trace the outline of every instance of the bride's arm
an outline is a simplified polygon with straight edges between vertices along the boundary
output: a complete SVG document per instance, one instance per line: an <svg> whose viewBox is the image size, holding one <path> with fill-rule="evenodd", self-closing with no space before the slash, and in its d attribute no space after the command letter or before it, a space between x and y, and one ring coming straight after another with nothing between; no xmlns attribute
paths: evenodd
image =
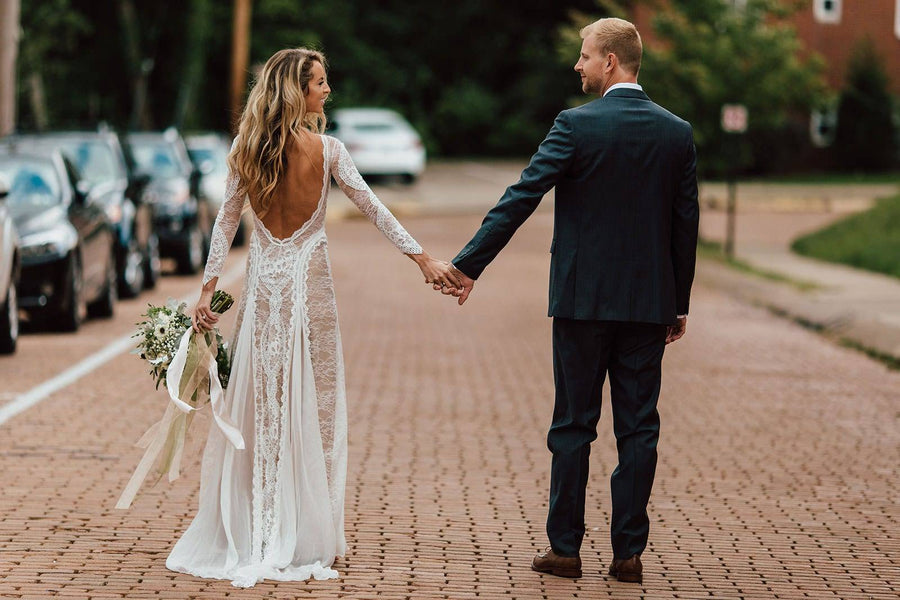
<svg viewBox="0 0 900 600"><path fill-rule="evenodd" d="M448 262L440 261L430 257L383 204L365 182L357 169L343 143L336 139L326 137L326 143L330 144L330 151L331 172L339 186L345 194L374 225L402 252L416 262L425 277L426 283L437 283L456 288L460 287L458 280L453 276Z"/></svg>
<svg viewBox="0 0 900 600"><path fill-rule="evenodd" d="M200 298L191 316L195 331L210 329L218 320L218 315L211 310L210 303L217 284L220 273L241 220L245 194L238 194L239 178L237 174L229 172L226 187L225 198L217 215L211 236L209 254L204 273Z"/></svg>

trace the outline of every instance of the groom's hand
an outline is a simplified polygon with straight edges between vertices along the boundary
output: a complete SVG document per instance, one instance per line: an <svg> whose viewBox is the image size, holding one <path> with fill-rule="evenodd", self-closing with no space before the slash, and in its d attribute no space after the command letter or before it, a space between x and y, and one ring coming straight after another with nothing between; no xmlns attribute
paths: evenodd
<svg viewBox="0 0 900 600"><path fill-rule="evenodd" d="M678 318L676 325L667 327L667 334L665 342L667 345L678 340L684 335L686 328L687 317Z"/></svg>
<svg viewBox="0 0 900 600"><path fill-rule="evenodd" d="M458 298L458 303L461 307L465 303L474 286L475 281L464 274L451 264L450 269L451 273L459 283L459 287L441 287L437 285L433 286L435 290L440 290L443 295L451 295Z"/></svg>

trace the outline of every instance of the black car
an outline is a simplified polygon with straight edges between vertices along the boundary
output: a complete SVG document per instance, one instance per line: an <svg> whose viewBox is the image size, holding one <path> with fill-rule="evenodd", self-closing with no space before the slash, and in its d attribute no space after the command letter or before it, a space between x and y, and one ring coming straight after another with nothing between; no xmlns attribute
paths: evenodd
<svg viewBox="0 0 900 600"><path fill-rule="evenodd" d="M215 215L205 195L201 193L199 184L201 175L191 162L182 138L176 130L170 129L163 132L150 132L130 133L127 138L127 148L134 168L139 173L148 175L151 179L144 192L146 200L153 206L155 229L159 239L161 256L175 258L180 273L193 274L201 269L205 260Z"/></svg>
<svg viewBox="0 0 900 600"><path fill-rule="evenodd" d="M4 144L26 152L30 149L57 149L74 164L86 185L90 187L88 194L91 202L102 206L115 229L116 245L116 263L119 294L124 297L135 297L145 288L154 288L160 273L159 241L154 228L152 206L140 200L149 177L136 175L130 170L117 134L110 130L61 132L13 136L2 140Z"/></svg>
<svg viewBox="0 0 900 600"><path fill-rule="evenodd" d="M57 151L45 154L28 154L0 149L0 176L10 184L6 203L14 221L20 241L21 269L19 288L19 307L35 318L66 331L76 331L89 312L99 316L112 316L117 295L114 228L108 219L103 206L88 200L86 185L79 185L80 178L74 165Z"/></svg>
<svg viewBox="0 0 900 600"><path fill-rule="evenodd" d="M19 272L19 243L14 223L6 202L9 191L8 185L4 178L0 177L0 354L12 354L16 348L19 330L17 291Z"/></svg>

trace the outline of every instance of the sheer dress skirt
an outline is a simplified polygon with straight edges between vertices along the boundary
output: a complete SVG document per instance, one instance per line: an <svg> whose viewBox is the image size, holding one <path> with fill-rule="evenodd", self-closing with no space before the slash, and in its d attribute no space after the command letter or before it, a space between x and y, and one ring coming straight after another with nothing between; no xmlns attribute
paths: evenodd
<svg viewBox="0 0 900 600"><path fill-rule="evenodd" d="M246 450L235 450L217 429L211 429L202 465L199 512L166 561L167 568L204 577L229 579L242 588L263 579L285 580L326 579L339 576L331 567L335 557L345 554L343 509L346 468L346 410L340 337L324 230L283 240L274 239L258 221L251 242L247 285L240 304L239 324L234 342L232 374L225 398L231 417L244 436Z"/></svg>

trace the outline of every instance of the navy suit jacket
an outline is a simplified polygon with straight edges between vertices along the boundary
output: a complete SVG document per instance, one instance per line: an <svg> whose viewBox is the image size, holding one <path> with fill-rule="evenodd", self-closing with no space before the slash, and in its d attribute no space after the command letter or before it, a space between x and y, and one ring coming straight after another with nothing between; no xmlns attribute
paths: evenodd
<svg viewBox="0 0 900 600"><path fill-rule="evenodd" d="M675 324L676 315L687 314L695 266L699 217L696 174L696 153L690 124L655 104L641 90L618 88L587 104L561 112L518 182L508 188L497 204L488 212L478 232L452 262L464 274L476 280L553 186L556 190L549 293L549 316L561 318Z"/></svg>

